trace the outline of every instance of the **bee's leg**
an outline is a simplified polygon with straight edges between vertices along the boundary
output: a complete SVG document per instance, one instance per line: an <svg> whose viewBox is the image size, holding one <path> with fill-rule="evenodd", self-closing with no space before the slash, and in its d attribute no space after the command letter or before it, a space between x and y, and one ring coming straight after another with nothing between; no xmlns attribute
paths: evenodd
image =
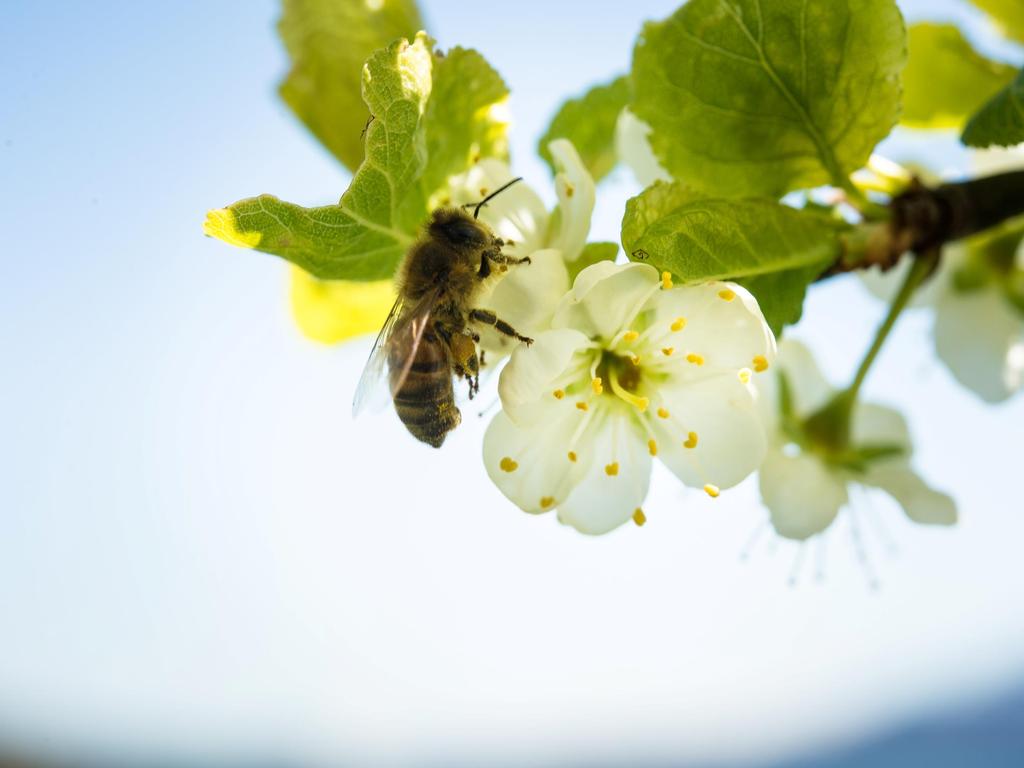
<svg viewBox="0 0 1024 768"><path fill-rule="evenodd" d="M491 261L501 265L510 265L527 264L531 263L531 258L528 256L520 258L501 253L500 250L496 252L490 252L487 254Z"/></svg>
<svg viewBox="0 0 1024 768"><path fill-rule="evenodd" d="M476 309L472 309L469 313L469 320L492 326L500 333L515 338L528 345L532 344L533 339L519 334L514 328L504 321L498 318L494 312L488 310Z"/></svg>
<svg viewBox="0 0 1024 768"><path fill-rule="evenodd" d="M485 350L480 349L479 354L479 365L481 369L486 365L485 358Z"/></svg>

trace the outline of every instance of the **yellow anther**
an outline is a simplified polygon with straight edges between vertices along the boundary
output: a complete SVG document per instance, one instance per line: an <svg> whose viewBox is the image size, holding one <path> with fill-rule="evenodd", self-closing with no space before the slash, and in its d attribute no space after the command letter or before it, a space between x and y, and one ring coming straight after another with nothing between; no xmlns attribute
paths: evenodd
<svg viewBox="0 0 1024 768"><path fill-rule="evenodd" d="M509 473L514 472L518 467L518 463L508 456L502 458L499 464L500 469Z"/></svg>
<svg viewBox="0 0 1024 768"><path fill-rule="evenodd" d="M668 410L663 407L658 407L657 414L660 418L665 419L669 418L670 414Z"/></svg>
<svg viewBox="0 0 1024 768"><path fill-rule="evenodd" d="M485 197L488 193L488 191L486 187L481 187L479 191L481 196L481 197Z"/></svg>
<svg viewBox="0 0 1024 768"><path fill-rule="evenodd" d="M718 292L718 296L722 299L726 301L732 301L736 296L735 292L730 289L723 289Z"/></svg>
<svg viewBox="0 0 1024 768"><path fill-rule="evenodd" d="M738 375L739 380L744 384L749 383L752 374L749 368L744 368L739 370Z"/></svg>
<svg viewBox="0 0 1024 768"><path fill-rule="evenodd" d="M691 449L696 448L698 443L698 436L696 432L692 431L688 433L688 437L686 441L684 441L684 447Z"/></svg>
<svg viewBox="0 0 1024 768"><path fill-rule="evenodd" d="M677 317L673 322L670 327L671 331L676 332L681 331L685 327L686 323L686 319L683 317Z"/></svg>
<svg viewBox="0 0 1024 768"><path fill-rule="evenodd" d="M570 462L574 462L574 464L577 460L577 454L573 451L569 451L567 455Z"/></svg>
<svg viewBox="0 0 1024 768"><path fill-rule="evenodd" d="M576 407L576 408L582 411L587 411L588 409L588 405L586 402L580 401L575 403Z"/></svg>
<svg viewBox="0 0 1024 768"><path fill-rule="evenodd" d="M694 353L690 353L685 357L688 362L699 366L704 364L704 359L701 355Z"/></svg>
<svg viewBox="0 0 1024 768"><path fill-rule="evenodd" d="M554 498L549 496L545 496L540 499L540 505L542 509L547 509L551 507L554 503Z"/></svg>
<svg viewBox="0 0 1024 768"><path fill-rule="evenodd" d="M566 196L571 198L574 193L574 188L572 184L566 182L565 186Z"/></svg>
<svg viewBox="0 0 1024 768"><path fill-rule="evenodd" d="M639 367L642 358L638 355L634 354L630 356L630 360L633 365Z"/></svg>
<svg viewBox="0 0 1024 768"><path fill-rule="evenodd" d="M720 489L716 486L712 484L707 484L704 486L704 490L711 498L717 498L720 493Z"/></svg>
<svg viewBox="0 0 1024 768"><path fill-rule="evenodd" d="M595 394L599 395L603 393L602 378L600 377L595 377L592 381L592 387Z"/></svg>
<svg viewBox="0 0 1024 768"><path fill-rule="evenodd" d="M639 333L635 331L631 330L624 333L623 337L623 341L630 343L634 341L639 338Z"/></svg>
<svg viewBox="0 0 1024 768"><path fill-rule="evenodd" d="M648 449L651 456L656 456L658 451L657 442L653 439L648 440Z"/></svg>
<svg viewBox="0 0 1024 768"><path fill-rule="evenodd" d="M662 284L662 288L666 290L671 289L673 286L673 284L670 271L663 271L661 277Z"/></svg>
<svg viewBox="0 0 1024 768"><path fill-rule="evenodd" d="M619 466L618 462L614 462L605 466L605 471L608 476L616 476L619 470Z"/></svg>
<svg viewBox="0 0 1024 768"><path fill-rule="evenodd" d="M557 389L552 393L555 398L560 400L564 398L566 393L561 389Z"/></svg>
<svg viewBox="0 0 1024 768"><path fill-rule="evenodd" d="M670 356L674 353L674 348L672 347L665 347L667 348L662 348L662 353L666 356Z"/></svg>
<svg viewBox="0 0 1024 768"><path fill-rule="evenodd" d="M632 518L634 522L638 527L643 526L646 522L646 516L641 508L636 508L633 514Z"/></svg>
<svg viewBox="0 0 1024 768"><path fill-rule="evenodd" d="M765 356L761 355L755 355L752 360L754 370L759 373L768 369L769 365Z"/></svg>

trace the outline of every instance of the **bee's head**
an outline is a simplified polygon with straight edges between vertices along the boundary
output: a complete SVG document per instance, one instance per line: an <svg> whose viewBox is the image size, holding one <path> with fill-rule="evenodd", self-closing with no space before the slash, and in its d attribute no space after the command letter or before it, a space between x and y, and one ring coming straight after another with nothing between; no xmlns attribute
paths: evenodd
<svg viewBox="0 0 1024 768"><path fill-rule="evenodd" d="M457 208L441 208L434 211L428 226L431 237L437 239L458 250L467 249L479 250L492 244L494 236L486 225L472 217L467 211Z"/></svg>

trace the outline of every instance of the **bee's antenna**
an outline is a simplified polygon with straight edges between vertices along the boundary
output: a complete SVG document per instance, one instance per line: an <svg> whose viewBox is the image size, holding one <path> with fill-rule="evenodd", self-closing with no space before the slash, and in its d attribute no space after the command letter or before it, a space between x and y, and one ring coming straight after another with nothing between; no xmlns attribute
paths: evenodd
<svg viewBox="0 0 1024 768"><path fill-rule="evenodd" d="M517 177L506 183L493 192L486 196L483 200L476 204L473 216L476 219L481 208L489 201L516 183L522 181L522 177Z"/></svg>

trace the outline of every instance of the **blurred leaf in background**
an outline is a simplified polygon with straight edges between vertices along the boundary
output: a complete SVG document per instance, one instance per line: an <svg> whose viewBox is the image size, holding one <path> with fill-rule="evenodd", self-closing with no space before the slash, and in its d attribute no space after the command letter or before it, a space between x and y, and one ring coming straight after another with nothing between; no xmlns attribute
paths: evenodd
<svg viewBox="0 0 1024 768"><path fill-rule="evenodd" d="M908 31L909 59L903 75L904 93L902 123L910 127L928 129L961 128L969 116L1013 79L1016 69L1006 64L993 61L979 54L964 37L955 25L922 23L911 26Z"/></svg>

